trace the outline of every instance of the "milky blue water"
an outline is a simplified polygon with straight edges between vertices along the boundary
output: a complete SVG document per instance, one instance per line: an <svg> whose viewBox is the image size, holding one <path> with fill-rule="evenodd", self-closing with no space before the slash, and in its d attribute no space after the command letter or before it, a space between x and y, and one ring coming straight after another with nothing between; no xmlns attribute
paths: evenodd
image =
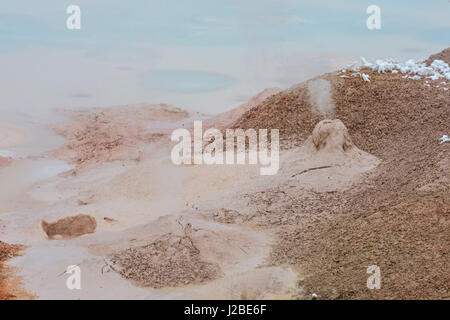
<svg viewBox="0 0 450 320"><path fill-rule="evenodd" d="M375 1L337 0L213 0L129 0L89 0L65 1L43 0L22 0L18 1L3 1L0 5L0 113L6 120L6 112L17 111L42 115L51 108L103 106L137 103L171 103L187 109L210 113L216 113L236 106L265 88L275 86L285 88L321 73L331 71L362 56L368 57L423 58L450 45L450 3L446 0L423 1L413 0L379 0ZM66 6L77 3L81 9L81 30L67 30L66 25ZM368 30L366 26L366 8L373 3L381 8L381 30Z"/></svg>

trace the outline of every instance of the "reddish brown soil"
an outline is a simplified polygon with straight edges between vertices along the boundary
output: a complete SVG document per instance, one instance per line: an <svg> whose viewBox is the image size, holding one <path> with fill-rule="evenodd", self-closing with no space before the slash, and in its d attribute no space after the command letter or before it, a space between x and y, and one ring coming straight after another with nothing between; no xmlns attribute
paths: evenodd
<svg viewBox="0 0 450 320"><path fill-rule="evenodd" d="M383 162L368 174L363 182L346 191L327 193L317 193L295 198L289 197L283 187L249 197L266 207L258 219L258 224L281 224L280 239L272 255L273 264L287 263L296 266L305 279L299 284L309 296L313 292L326 299L448 299L450 235L448 231L450 212L450 143L439 144L438 139L449 131L450 92L424 86L424 80L403 80L400 74L379 74L367 69L362 71L370 75L371 83L365 82L359 77L341 78L334 74L322 76L333 83L335 108L333 118L341 119L347 127L356 146L380 158ZM302 85L275 95L245 114L234 126L244 128L279 128L284 149L302 144L322 116L311 112L306 85ZM369 290L366 286L366 267L376 264L381 268L382 286L381 290Z"/></svg>
<svg viewBox="0 0 450 320"><path fill-rule="evenodd" d="M0 300L30 299L34 297L25 292L20 288L20 282L14 275L12 268L4 265L4 262L9 259L19 255L23 247L16 245L11 245L4 242L0 241Z"/></svg>

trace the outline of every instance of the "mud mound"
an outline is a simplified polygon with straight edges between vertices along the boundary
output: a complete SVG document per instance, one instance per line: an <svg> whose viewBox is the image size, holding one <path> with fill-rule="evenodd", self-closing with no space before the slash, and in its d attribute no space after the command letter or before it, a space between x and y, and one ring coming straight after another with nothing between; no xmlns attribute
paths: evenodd
<svg viewBox="0 0 450 320"><path fill-rule="evenodd" d="M348 150L353 147L353 144L347 129L340 119L334 120L323 120L318 123L312 132L311 141L313 143L315 151L319 151L340 152L344 153Z"/></svg>
<svg viewBox="0 0 450 320"><path fill-rule="evenodd" d="M309 182L316 185L320 185L320 179L325 178L329 181L325 184L331 185L331 181L335 175L348 177L356 176L375 167L379 163L379 159L366 152L361 150L354 145L347 129L343 122L339 119L331 120L327 119L319 122L315 127L310 137L306 140L305 145L306 156L299 155L303 162L297 169L304 169L295 174L293 177L315 170L331 168L325 177L315 176L309 177L314 180Z"/></svg>
<svg viewBox="0 0 450 320"><path fill-rule="evenodd" d="M49 239L68 239L77 237L86 234L93 233L97 226L95 218L89 215L79 214L80 215L64 218L59 220L53 223L49 223L45 221L42 221L42 227Z"/></svg>
<svg viewBox="0 0 450 320"><path fill-rule="evenodd" d="M428 66L429 65L435 60L441 60L447 63L448 64L450 64L450 48L447 48L438 53L430 56L425 62Z"/></svg>
<svg viewBox="0 0 450 320"><path fill-rule="evenodd" d="M221 272L218 265L203 261L200 256L200 251L195 245L189 236L179 236L172 234L167 234L148 245L134 248L130 248L113 255L110 260L114 270L118 271L124 278L131 280L140 286L157 288L181 286L191 284L197 284L218 278Z"/></svg>

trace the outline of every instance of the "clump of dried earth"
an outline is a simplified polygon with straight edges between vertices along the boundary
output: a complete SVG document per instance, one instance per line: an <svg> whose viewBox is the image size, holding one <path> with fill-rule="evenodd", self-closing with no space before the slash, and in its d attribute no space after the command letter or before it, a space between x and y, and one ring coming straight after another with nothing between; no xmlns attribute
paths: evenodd
<svg viewBox="0 0 450 320"><path fill-rule="evenodd" d="M261 203L261 218L257 222L264 225L273 224L283 225L279 230L279 240L272 254L272 263L276 265L285 263L296 266L305 277L298 284L304 289L307 297L314 293L325 299L449 299L448 282L450 235L448 231L450 212L450 143L439 144L438 139L449 130L450 92L435 87L443 80L429 80L431 87L424 86L426 79L416 80L402 78L402 73L379 73L368 68L360 70L371 77L369 83L358 77L340 77L336 74L327 74L319 78L332 82L334 107L330 117L339 119L345 124L355 145L380 159L381 163L350 188L331 192L300 192L293 196L289 183L262 192L246 195L252 203ZM270 97L259 106L248 111L233 126L243 128L280 128L281 146L286 150L303 144L314 127L325 116L314 111L306 84L302 84ZM367 269L371 265L379 265L383 283L380 290L370 290L366 287ZM448 60L448 48L435 57Z"/></svg>
<svg viewBox="0 0 450 320"><path fill-rule="evenodd" d="M41 221L42 228L47 235L49 239L68 239L95 232L97 225L95 218L89 215L79 214L79 215L63 218L55 222L50 223L46 221Z"/></svg>

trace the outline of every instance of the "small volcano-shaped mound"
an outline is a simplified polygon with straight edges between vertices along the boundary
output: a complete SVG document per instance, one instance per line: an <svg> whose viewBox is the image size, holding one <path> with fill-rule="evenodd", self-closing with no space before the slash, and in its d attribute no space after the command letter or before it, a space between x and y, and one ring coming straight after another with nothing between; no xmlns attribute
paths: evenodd
<svg viewBox="0 0 450 320"><path fill-rule="evenodd" d="M314 146L317 151L326 150L331 150L341 152L345 152L353 146L350 136L347 129L341 120L337 119L333 120L326 119L319 122L314 129L311 136Z"/></svg>
<svg viewBox="0 0 450 320"><path fill-rule="evenodd" d="M305 142L306 159L310 159L312 164L317 165L333 166L346 164L350 165L363 164L369 168L375 166L380 162L377 158L366 152L361 150L357 147L353 143L347 128L341 120L337 119L332 120L328 119L319 122L314 128L311 135Z"/></svg>
<svg viewBox="0 0 450 320"><path fill-rule="evenodd" d="M327 119L319 122L312 131L312 133L306 141L303 148L295 149L296 151L287 155L296 158L291 163L293 172L292 177L297 179L299 184L305 189L311 189L317 192L333 192L342 191L350 187L362 174L374 168L380 163L379 159L355 146L346 127L342 121L338 119L331 120Z"/></svg>
<svg viewBox="0 0 450 320"><path fill-rule="evenodd" d="M78 215L64 218L52 223L49 223L45 221L42 221L42 227L49 239L68 239L78 237L82 235L91 233L95 232L96 226L97 226L95 218L89 215L80 214Z"/></svg>

